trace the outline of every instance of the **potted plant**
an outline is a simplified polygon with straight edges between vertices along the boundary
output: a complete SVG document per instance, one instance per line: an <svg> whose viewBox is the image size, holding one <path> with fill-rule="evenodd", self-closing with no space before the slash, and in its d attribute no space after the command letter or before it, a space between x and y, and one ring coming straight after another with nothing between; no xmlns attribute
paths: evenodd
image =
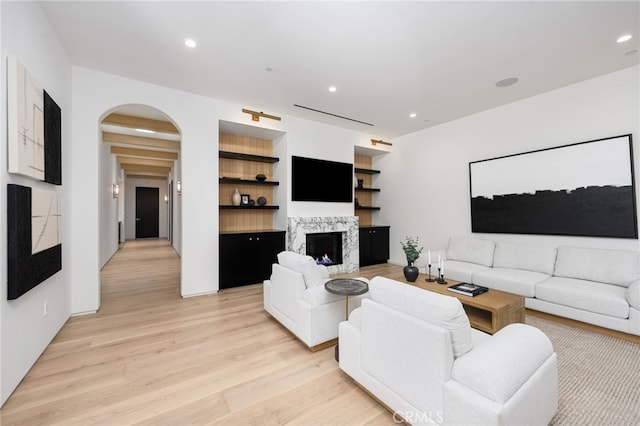
<svg viewBox="0 0 640 426"><path fill-rule="evenodd" d="M406 279L410 282L415 282L419 274L419 269L413 263L419 258L420 254L423 250L423 247L418 248L419 241L419 237L412 237L406 236L404 242L401 242L401 244L407 260L407 266L403 267L403 272Z"/></svg>

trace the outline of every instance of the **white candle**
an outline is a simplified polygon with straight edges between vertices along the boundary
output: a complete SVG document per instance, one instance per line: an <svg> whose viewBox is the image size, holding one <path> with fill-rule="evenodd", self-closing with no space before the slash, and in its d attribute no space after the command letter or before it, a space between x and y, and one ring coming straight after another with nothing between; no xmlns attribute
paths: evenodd
<svg viewBox="0 0 640 426"><path fill-rule="evenodd" d="M431 265L431 255L429 250L428 253L428 264Z"/></svg>
<svg viewBox="0 0 640 426"><path fill-rule="evenodd" d="M444 276L444 262L443 260L441 271L441 275Z"/></svg>

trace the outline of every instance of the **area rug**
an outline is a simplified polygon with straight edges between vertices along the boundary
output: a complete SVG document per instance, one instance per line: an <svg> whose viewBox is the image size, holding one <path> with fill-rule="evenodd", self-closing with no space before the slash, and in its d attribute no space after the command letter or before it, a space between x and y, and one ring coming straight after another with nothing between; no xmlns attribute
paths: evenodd
<svg viewBox="0 0 640 426"><path fill-rule="evenodd" d="M550 424L554 425L640 425L640 345L613 337L533 316L527 314L526 323L539 328L549 337L558 356L559 388L559 410Z"/></svg>

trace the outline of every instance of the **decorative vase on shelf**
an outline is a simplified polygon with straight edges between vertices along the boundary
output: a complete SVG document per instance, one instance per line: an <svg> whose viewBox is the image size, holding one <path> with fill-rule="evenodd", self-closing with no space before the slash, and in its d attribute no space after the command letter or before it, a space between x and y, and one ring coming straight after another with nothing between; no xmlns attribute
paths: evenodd
<svg viewBox="0 0 640 426"><path fill-rule="evenodd" d="M235 188L235 190L232 196L232 205L235 206L239 206L241 202L241 196L237 188Z"/></svg>
<svg viewBox="0 0 640 426"><path fill-rule="evenodd" d="M414 262L409 262L409 264L403 268L403 272L406 280L409 282L415 282L419 275L419 271L418 267L414 266Z"/></svg>

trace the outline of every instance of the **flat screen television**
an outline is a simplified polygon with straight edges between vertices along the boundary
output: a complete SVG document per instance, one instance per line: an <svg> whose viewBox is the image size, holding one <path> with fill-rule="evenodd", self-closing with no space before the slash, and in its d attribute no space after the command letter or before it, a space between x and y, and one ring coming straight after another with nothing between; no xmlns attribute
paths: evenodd
<svg viewBox="0 0 640 426"><path fill-rule="evenodd" d="M352 164L296 156L292 156L292 201L340 202L353 202L354 178L354 173Z"/></svg>

